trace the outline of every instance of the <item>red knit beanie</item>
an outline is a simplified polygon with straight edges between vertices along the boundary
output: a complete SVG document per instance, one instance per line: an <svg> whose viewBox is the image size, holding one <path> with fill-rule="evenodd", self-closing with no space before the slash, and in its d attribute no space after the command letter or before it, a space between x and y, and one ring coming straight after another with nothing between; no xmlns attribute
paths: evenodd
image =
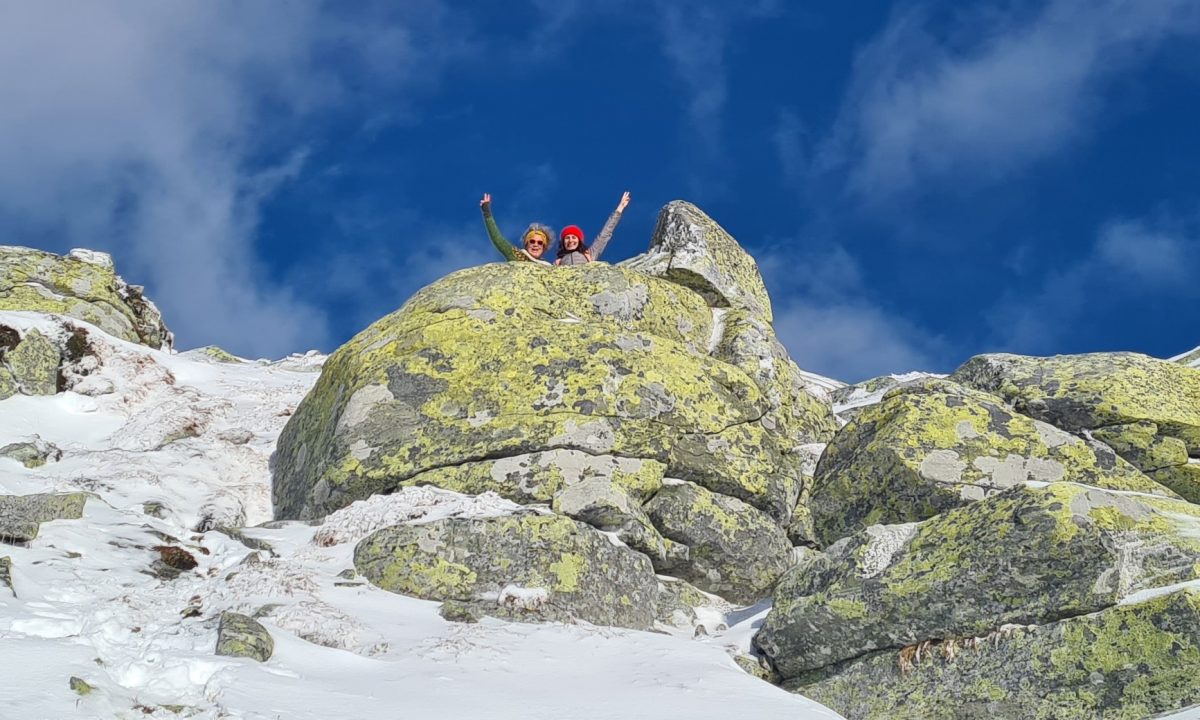
<svg viewBox="0 0 1200 720"><path fill-rule="evenodd" d="M585 237L583 232L577 225L568 225L561 230L559 238L561 242L568 234L573 234L577 236L581 244L583 243Z"/></svg>

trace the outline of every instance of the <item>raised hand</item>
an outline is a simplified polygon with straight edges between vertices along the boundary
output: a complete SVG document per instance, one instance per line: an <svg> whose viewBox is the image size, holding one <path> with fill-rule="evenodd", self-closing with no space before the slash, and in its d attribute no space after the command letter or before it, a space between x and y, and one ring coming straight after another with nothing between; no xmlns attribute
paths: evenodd
<svg viewBox="0 0 1200 720"><path fill-rule="evenodd" d="M481 207L485 206L491 203L491 197L489 193L484 193L481 201L480 202Z"/></svg>
<svg viewBox="0 0 1200 720"><path fill-rule="evenodd" d="M630 193L627 191L623 193L623 194L617 208L617 212L622 212L628 204L630 200Z"/></svg>

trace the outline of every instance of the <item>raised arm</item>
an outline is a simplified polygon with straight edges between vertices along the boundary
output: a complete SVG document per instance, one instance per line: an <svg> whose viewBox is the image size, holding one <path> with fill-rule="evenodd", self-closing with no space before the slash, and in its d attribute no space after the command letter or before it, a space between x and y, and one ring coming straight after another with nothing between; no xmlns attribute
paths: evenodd
<svg viewBox="0 0 1200 720"><path fill-rule="evenodd" d="M627 190L623 195L617 207L610 216L595 240L590 247L589 250L592 260L599 260L601 255L611 238L617 224L620 220L623 212L630 200L630 194Z"/></svg>
<svg viewBox="0 0 1200 720"><path fill-rule="evenodd" d="M498 251L509 261L517 261L516 249L505 239L495 222L491 210L491 198L490 194L485 193L480 204L486 230L491 241Z"/></svg>

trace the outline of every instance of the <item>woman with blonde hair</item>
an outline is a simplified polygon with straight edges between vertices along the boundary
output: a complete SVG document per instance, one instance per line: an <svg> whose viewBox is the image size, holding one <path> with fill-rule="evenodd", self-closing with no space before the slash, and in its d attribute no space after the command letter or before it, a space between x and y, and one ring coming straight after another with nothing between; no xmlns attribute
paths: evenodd
<svg viewBox="0 0 1200 720"><path fill-rule="evenodd" d="M491 242L508 261L524 261L550 265L548 261L543 258L554 235L553 231L549 226L539 223L531 223L522 235L522 248L515 247L506 240L496 224L491 211L491 195L485 192L480 203L485 225Z"/></svg>

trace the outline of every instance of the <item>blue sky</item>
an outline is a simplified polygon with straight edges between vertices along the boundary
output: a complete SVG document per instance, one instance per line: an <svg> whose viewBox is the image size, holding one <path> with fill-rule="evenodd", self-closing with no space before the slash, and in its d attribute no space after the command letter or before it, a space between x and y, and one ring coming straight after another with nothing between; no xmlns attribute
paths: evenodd
<svg viewBox="0 0 1200 720"><path fill-rule="evenodd" d="M127 280L146 285L185 348L214 343L246 356L277 356L314 347L329 351L427 283L458 267L495 260L478 217L478 197L490 191L501 227L514 236L532 219L596 232L625 189L634 196L608 253L614 262L644 250L660 206L677 197L698 203L758 258L775 302L778 332L801 367L847 380L918 368L948 372L974 353L996 351L1044 354L1126 349L1167 356L1200 344L1200 166L1191 147L1200 119L1200 6L1191 0L1048 0L1041 2L754 3L593 0L333 2L120 2L28 3L0 2L0 241L58 251L81 245L111 251Z"/></svg>

